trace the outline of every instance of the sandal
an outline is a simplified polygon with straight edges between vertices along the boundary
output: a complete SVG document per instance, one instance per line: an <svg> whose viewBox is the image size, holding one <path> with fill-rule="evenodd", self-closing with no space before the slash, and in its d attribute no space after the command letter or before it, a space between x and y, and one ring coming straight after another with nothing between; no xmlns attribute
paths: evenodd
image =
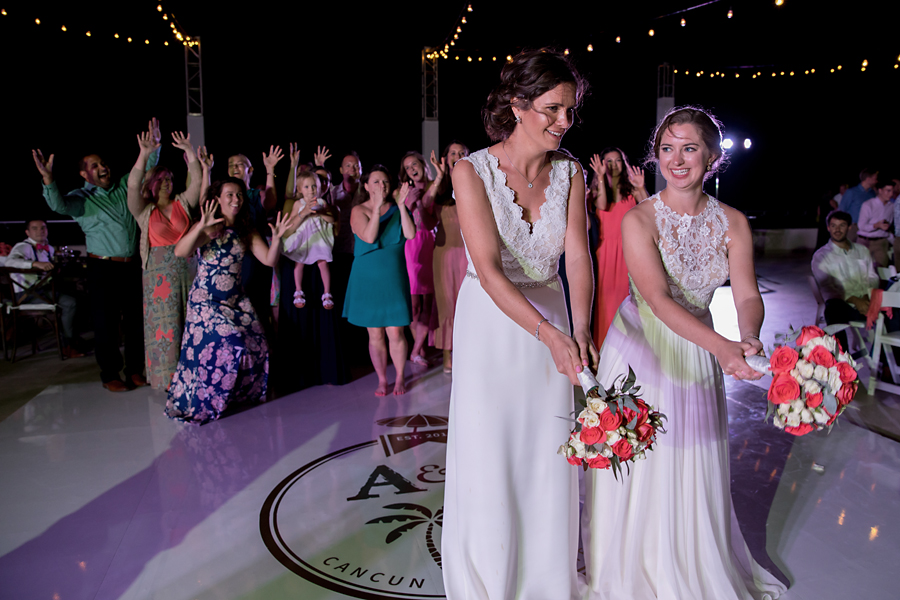
<svg viewBox="0 0 900 600"><path fill-rule="evenodd" d="M295 307L300 308L304 307L306 302L304 294L302 290L298 290L294 292L293 299L293 303Z"/></svg>
<svg viewBox="0 0 900 600"><path fill-rule="evenodd" d="M417 354L417 355L412 356L410 359L411 362L418 365L427 367L428 365L428 361L423 357Z"/></svg>
<svg viewBox="0 0 900 600"><path fill-rule="evenodd" d="M330 310L334 307L334 303L333 298L331 294L326 292L321 296L323 309Z"/></svg>

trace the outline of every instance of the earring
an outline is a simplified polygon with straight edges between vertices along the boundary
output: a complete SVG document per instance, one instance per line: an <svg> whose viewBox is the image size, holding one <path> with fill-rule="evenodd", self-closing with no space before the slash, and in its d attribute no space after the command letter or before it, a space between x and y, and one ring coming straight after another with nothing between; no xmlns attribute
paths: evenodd
<svg viewBox="0 0 900 600"><path fill-rule="evenodd" d="M711 171L711 164L713 163L709 163L707 166L706 171L709 172Z"/></svg>
<svg viewBox="0 0 900 600"><path fill-rule="evenodd" d="M513 116L515 117L514 119L516 124L518 124L522 122L522 120L520 116L516 115Z"/></svg>

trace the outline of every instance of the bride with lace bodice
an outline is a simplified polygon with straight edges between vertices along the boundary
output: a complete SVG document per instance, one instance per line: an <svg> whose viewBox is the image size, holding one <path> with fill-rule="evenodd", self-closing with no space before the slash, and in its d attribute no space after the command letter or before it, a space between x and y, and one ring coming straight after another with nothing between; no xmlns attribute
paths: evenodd
<svg viewBox="0 0 900 600"><path fill-rule="evenodd" d="M568 154L557 151L560 139L571 123L571 111L580 95L580 78L576 73L546 90L518 89L522 81L534 81L534 70L548 69L545 81L567 71L567 58L554 52L525 52L503 68L503 83L489 100L488 134L501 142L459 161L453 169L453 187L468 260L467 274L458 296L453 339L454 354L441 552L447 600L575 600L579 595L576 568L578 540L578 472L554 453L569 431L564 417L574 410L573 388L578 372L597 354L590 340L589 318L592 288L584 196L584 176L579 164ZM574 330L570 338L565 298L557 272L561 252L565 251L571 293Z"/></svg>
<svg viewBox="0 0 900 600"><path fill-rule="evenodd" d="M761 350L759 331L764 313L752 263L752 236L745 216L702 192L703 179L722 161L717 122L698 109L675 109L661 122L654 140L655 155L668 187L626 213L622 226L626 262L631 275L630 296L621 304L601 350L598 379L607 386L620 374L633 367L645 401L667 416L667 432L659 436L653 451L620 482L604 471L587 473L582 530L588 588L586 600L657 599L761 600L778 597L785 587L756 563L746 547L731 504L728 460L727 419L723 372L741 380L761 377L749 367L743 357ZM730 277L743 341L728 341L713 330L709 307L714 291Z"/></svg>

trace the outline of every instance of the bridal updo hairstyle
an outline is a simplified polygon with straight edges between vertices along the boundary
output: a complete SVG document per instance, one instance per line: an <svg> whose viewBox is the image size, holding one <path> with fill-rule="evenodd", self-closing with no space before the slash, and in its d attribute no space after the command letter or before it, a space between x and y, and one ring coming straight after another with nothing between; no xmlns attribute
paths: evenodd
<svg viewBox="0 0 900 600"><path fill-rule="evenodd" d="M727 163L727 157L722 146L724 125L714 115L698 107L690 106L674 108L667 113L656 128L652 141L652 148L644 161L645 166L653 165L658 167L661 139L664 132L674 125L692 124L696 127L705 146L711 157L714 157L709 170L705 173L704 181L717 172L723 170Z"/></svg>
<svg viewBox="0 0 900 600"><path fill-rule="evenodd" d="M588 89L588 83L575 68L568 57L557 51L546 49L523 51L504 66L501 72L501 82L488 96L486 105L482 111L482 116L486 132L492 141L501 141L507 139L514 129L516 124L512 108L512 100L516 97L518 107L526 110L530 108L533 100L563 83L572 83L575 87L577 109Z"/></svg>

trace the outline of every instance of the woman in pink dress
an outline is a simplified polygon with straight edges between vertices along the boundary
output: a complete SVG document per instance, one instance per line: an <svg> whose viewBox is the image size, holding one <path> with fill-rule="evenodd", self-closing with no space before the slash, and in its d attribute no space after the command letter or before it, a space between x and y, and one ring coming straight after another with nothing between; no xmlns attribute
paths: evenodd
<svg viewBox="0 0 900 600"><path fill-rule="evenodd" d="M410 356L410 361L421 366L428 366L425 356L425 349L429 336L436 328L433 265L435 216L434 215L434 199L441 186L443 172L438 172L434 180L429 181L424 157L418 152L410 151L402 159L398 177L401 183L408 183L410 187L405 204L416 226L416 236L406 242L405 254L412 298L412 321L410 325L415 341Z"/></svg>
<svg viewBox="0 0 900 600"><path fill-rule="evenodd" d="M452 185L446 185L438 192L434 210L438 222L435 238L433 265L435 296L437 307L438 328L435 332L435 346L443 350L443 371L450 374L452 367L452 348L453 326L458 294L466 273L467 261ZM431 162L445 183L449 184L449 178L457 161L469 155L469 149L459 141L453 139L442 152L439 164L432 151Z"/></svg>
<svg viewBox="0 0 900 600"><path fill-rule="evenodd" d="M594 181L591 187L595 212L599 221L599 243L595 252L597 272L592 335L597 349L601 347L619 306L628 294L629 288L628 272L625 263L622 246L621 224L625 213L648 196L644 183L643 170L629 165L625 154L619 148L611 147L592 157L590 164L595 173Z"/></svg>

